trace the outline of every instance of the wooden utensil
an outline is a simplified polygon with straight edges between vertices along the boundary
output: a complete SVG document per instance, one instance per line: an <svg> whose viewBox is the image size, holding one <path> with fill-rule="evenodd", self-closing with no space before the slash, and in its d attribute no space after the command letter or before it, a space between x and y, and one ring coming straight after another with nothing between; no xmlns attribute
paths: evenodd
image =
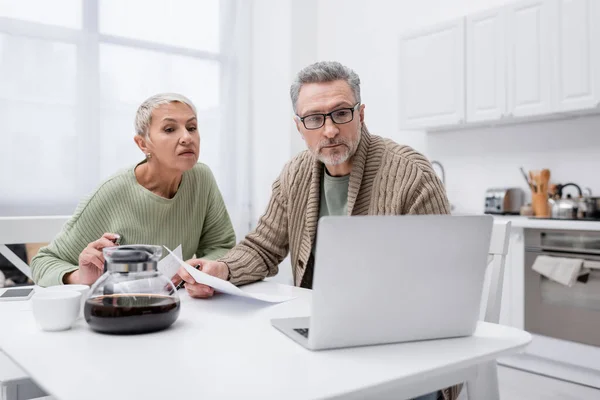
<svg viewBox="0 0 600 400"><path fill-rule="evenodd" d="M541 179L541 183L544 189L539 191L547 195L548 191L550 178L550 170L548 169L543 169L540 175Z"/></svg>
<svg viewBox="0 0 600 400"><path fill-rule="evenodd" d="M527 175L524 170L523 167L520 167L520 169L521 173L527 184L532 191L532 192L534 191L532 183L528 178Z"/></svg>
<svg viewBox="0 0 600 400"><path fill-rule="evenodd" d="M537 192L537 184L534 178L534 174L533 171L530 170L529 172L530 184L534 193Z"/></svg>

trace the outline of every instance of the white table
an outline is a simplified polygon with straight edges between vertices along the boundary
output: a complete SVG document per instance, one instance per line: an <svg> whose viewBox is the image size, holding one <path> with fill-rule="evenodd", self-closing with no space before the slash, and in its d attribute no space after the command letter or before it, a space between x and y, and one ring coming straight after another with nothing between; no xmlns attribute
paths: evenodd
<svg viewBox="0 0 600 400"><path fill-rule="evenodd" d="M44 394L29 378L27 374L11 360L8 357L2 350L0 346L0 400L7 400L36 397L40 396ZM3 307L6 310L17 310L30 309L30 304L21 302L11 302L12 306ZM13 329L8 321L3 321L0 313L0 330L5 329ZM0 288L0 294L7 290L7 288ZM33 286L23 286L24 288Z"/></svg>
<svg viewBox="0 0 600 400"><path fill-rule="evenodd" d="M208 300L191 299L181 291L182 310L178 321L168 330L152 334L128 336L113 336L93 333L81 319L71 331L52 333L39 330L26 304L0 304L0 319L10 322L10 329L0 328L0 348L22 367L38 384L59 400L182 399L207 398L287 399L342 398L406 398L429 392L464 381L474 375L476 365L525 348L531 339L529 334L517 329L482 322L472 337L314 352L304 349L271 326L270 318L309 315L311 291L267 282L260 282L243 288L275 294L295 294L297 299L283 304L273 305L226 295L218 295Z"/></svg>

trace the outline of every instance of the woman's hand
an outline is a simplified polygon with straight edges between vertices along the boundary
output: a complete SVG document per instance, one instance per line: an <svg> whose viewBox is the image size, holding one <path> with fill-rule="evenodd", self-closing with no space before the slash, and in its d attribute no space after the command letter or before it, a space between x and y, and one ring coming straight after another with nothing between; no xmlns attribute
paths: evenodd
<svg viewBox="0 0 600 400"><path fill-rule="evenodd" d="M185 288L190 296L196 298L208 298L214 296L214 289L206 285L199 283L197 283L184 267L181 267L172 281L176 284L182 281L181 280L185 281ZM190 265L199 265L198 269L203 272L221 279L227 280L229 275L229 267L223 262L212 261L199 259L191 259L186 262Z"/></svg>
<svg viewBox="0 0 600 400"><path fill-rule="evenodd" d="M104 272L104 259L102 249L106 247L112 247L116 245L115 242L119 237L119 235L112 233L105 233L101 238L93 242L89 243L87 247L82 251L79 257L79 270L76 271L66 276L66 283L75 283L88 285L92 285Z"/></svg>

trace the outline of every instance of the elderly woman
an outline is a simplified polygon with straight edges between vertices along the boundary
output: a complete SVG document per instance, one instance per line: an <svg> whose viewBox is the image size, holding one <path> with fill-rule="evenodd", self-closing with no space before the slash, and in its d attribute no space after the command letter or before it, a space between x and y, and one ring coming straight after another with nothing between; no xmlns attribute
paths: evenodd
<svg viewBox="0 0 600 400"><path fill-rule="evenodd" d="M91 285L102 275L104 261L102 249L111 246L118 241L122 244L144 244L165 245L171 249L181 244L183 257L193 265L201 258L212 260L219 258L235 245L235 235L219 189L208 166L198 163L200 142L196 110L190 100L180 94L156 94L147 100L138 108L135 120L136 135L134 141L145 155L145 160L116 174L104 182L89 196L83 200L57 237L32 260L31 266L35 282L41 286L46 286L77 283Z"/></svg>

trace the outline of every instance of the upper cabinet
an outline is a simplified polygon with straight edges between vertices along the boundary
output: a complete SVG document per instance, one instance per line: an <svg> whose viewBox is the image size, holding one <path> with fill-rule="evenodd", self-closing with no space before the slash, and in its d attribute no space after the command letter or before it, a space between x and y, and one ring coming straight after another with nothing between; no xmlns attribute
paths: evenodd
<svg viewBox="0 0 600 400"><path fill-rule="evenodd" d="M506 20L506 14L505 9L499 9L471 16L466 19L466 102L467 122L474 122L501 119L507 112L506 77L506 36L505 32Z"/></svg>
<svg viewBox="0 0 600 400"><path fill-rule="evenodd" d="M421 128L451 125L464 122L465 116L465 91L464 62L465 58L464 39L464 18L440 25L434 28L412 33L401 38L399 49L400 64L399 79L400 112L401 126L408 128Z"/></svg>
<svg viewBox="0 0 600 400"><path fill-rule="evenodd" d="M550 113L552 109L552 55L551 51L552 37L552 6L555 1L539 0L527 0L508 6L507 28L508 46L507 56L508 66L508 106L509 114L516 117L521 116L531 116Z"/></svg>
<svg viewBox="0 0 600 400"><path fill-rule="evenodd" d="M555 28L556 37L554 39L556 43L555 64L556 104L558 111L570 111L593 108L600 106L600 5L598 0L558 0L557 24Z"/></svg>
<svg viewBox="0 0 600 400"><path fill-rule="evenodd" d="M528 117L540 118L561 113L579 113L600 112L600 8L600 0L523 0L506 6L473 15L401 38L399 78L401 127L406 128L417 127L426 129L455 128L464 123L511 121Z"/></svg>

